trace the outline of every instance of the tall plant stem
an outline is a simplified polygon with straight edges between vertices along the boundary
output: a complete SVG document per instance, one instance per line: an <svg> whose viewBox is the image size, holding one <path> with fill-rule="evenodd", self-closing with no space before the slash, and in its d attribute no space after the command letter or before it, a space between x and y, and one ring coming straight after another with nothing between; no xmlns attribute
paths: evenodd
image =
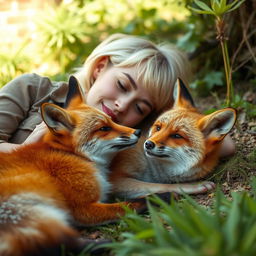
<svg viewBox="0 0 256 256"><path fill-rule="evenodd" d="M217 37L220 42L221 46L225 72L227 88L226 103L227 106L231 106L230 105L232 101L233 90L232 77L230 63L228 50L227 43L227 39L225 36L225 23L223 19L221 18L217 18L217 27L216 25L217 31Z"/></svg>
<svg viewBox="0 0 256 256"><path fill-rule="evenodd" d="M233 89L232 78L231 69L230 65L229 56L228 52L227 43L224 38L224 40L220 41L221 45L223 58L224 64L225 73L227 86L227 92L226 103L229 107L232 100Z"/></svg>

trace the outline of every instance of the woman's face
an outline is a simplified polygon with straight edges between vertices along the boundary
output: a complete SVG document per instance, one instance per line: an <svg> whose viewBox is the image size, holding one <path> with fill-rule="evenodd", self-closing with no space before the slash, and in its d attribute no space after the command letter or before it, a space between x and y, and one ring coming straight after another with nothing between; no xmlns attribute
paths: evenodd
<svg viewBox="0 0 256 256"><path fill-rule="evenodd" d="M154 108L153 103L146 89L142 87L138 80L136 78L136 68L120 68L112 66L102 65L101 67L99 64L94 73L95 82L94 83L87 94L86 100L87 104L101 110L110 116L112 120L122 125L133 127L140 123Z"/></svg>

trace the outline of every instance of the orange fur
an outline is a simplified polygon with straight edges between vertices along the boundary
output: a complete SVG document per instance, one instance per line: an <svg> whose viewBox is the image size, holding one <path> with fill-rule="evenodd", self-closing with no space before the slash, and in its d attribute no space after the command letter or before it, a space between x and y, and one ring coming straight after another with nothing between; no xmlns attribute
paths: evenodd
<svg viewBox="0 0 256 256"><path fill-rule="evenodd" d="M42 116L49 129L42 141L29 145L24 146L10 153L0 153L0 255L10 256L35 255L53 255L46 253L46 249L58 247L62 242L71 248L77 246L78 233L69 223L74 221L86 225L91 225L103 223L115 220L124 214L124 204L133 209L139 210L145 207L145 201L124 202L108 204L102 202L111 187L107 180L107 172L108 164L116 152L137 142L139 134L133 129L115 124L108 116L97 110L83 104L79 104L71 109L65 110L53 104L46 103L41 108Z"/></svg>
<svg viewBox="0 0 256 256"><path fill-rule="evenodd" d="M178 80L175 86L173 98L175 99L173 108L159 116L151 128L149 133L149 137L143 139L133 148L119 153L112 162L110 180L113 185L114 193L122 197L131 198L153 193L172 192L202 193L214 188L214 183L206 181L196 184L171 184L173 183L196 180L204 177L211 172L218 162L221 144L226 134L230 131L234 124L236 119L236 112L233 108L228 108L217 111L209 115L203 115L194 107L192 99L181 80Z"/></svg>

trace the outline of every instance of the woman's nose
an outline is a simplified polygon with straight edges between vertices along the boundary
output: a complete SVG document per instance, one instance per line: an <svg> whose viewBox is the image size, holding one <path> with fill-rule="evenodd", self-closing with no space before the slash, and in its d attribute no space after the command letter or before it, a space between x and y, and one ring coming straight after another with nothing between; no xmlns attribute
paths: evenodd
<svg viewBox="0 0 256 256"><path fill-rule="evenodd" d="M123 98L118 98L115 102L115 106L117 111L121 112L125 112L128 109L130 102L128 98L122 97Z"/></svg>

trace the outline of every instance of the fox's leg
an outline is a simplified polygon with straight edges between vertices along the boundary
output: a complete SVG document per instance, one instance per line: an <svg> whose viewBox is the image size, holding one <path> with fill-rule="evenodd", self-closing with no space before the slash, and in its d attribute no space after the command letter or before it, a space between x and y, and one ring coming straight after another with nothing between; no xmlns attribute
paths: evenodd
<svg viewBox="0 0 256 256"><path fill-rule="evenodd" d="M205 193L215 188L215 184L209 181L205 181L196 183L186 183L168 184L154 183L146 182L138 180L131 178L123 178L125 177L119 179L115 179L112 184L113 184L113 192L114 194L123 198L135 198L152 194L158 193L173 192L181 194L181 193L196 194Z"/></svg>
<svg viewBox="0 0 256 256"><path fill-rule="evenodd" d="M73 211L72 215L73 215L75 219L83 224L87 225L102 224L118 220L122 216L126 213L124 207L128 207L137 211L137 212L141 212L145 210L146 208L146 199L144 198L139 198L129 202L129 201L125 202L115 203L103 203L97 202L89 203L85 205L79 207L79 206L75 207L72 211Z"/></svg>

